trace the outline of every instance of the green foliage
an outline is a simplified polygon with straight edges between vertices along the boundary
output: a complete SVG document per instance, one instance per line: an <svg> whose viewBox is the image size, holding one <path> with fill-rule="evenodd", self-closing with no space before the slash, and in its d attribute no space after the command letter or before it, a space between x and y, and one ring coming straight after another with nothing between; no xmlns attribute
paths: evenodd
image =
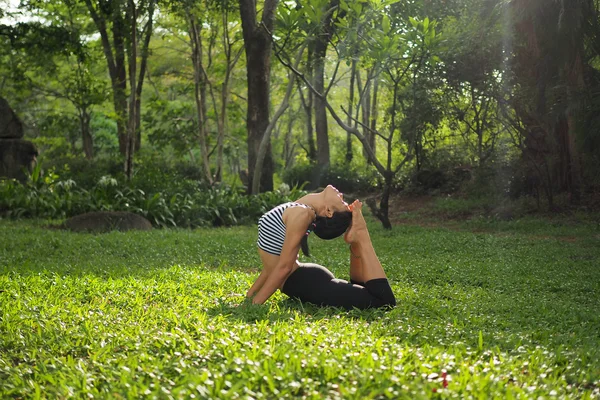
<svg viewBox="0 0 600 400"><path fill-rule="evenodd" d="M86 189L79 187L73 179L61 180L52 170L43 177L39 165L34 171L31 179L24 186L13 180L0 181L0 216L11 218L40 218L61 219L92 211L129 211L146 217L156 227L168 227L229 226L255 222L265 212L277 205L301 197L303 192L297 189L264 193L254 196L247 196L241 190L228 187L202 187L197 182L187 181L178 188L186 187L187 191L166 191L146 192L138 187L126 185L109 176L102 176L92 188Z"/></svg>
<svg viewBox="0 0 600 400"><path fill-rule="evenodd" d="M46 25L38 21L24 22L13 25L8 25L0 24L0 37L9 42L14 49L21 50L27 50L31 57L31 61L43 62L46 61L38 57L36 61L34 54L40 54L59 53L65 55L78 51L80 45L79 42L73 40L72 34L67 27L52 25Z"/></svg>
<svg viewBox="0 0 600 400"><path fill-rule="evenodd" d="M170 161L153 152L144 152L145 154L138 156L134 173L131 181L127 183L123 171L123 162L120 157L108 158L98 158L91 160L79 157L65 157L48 161L44 158L41 163L45 169L53 170L63 180L70 179L76 181L78 186L88 190L94 187L101 178L106 175L114 177L123 184L151 193L162 191L173 193L183 192L190 193L203 188L201 181L203 177L201 169L198 165L184 161Z"/></svg>
<svg viewBox="0 0 600 400"><path fill-rule="evenodd" d="M53 160L62 158L73 157L74 144L80 136L79 123L76 116L68 113L58 112L49 112L38 119L37 124L40 134L40 136L32 140L45 159Z"/></svg>
<svg viewBox="0 0 600 400"><path fill-rule="evenodd" d="M373 191L377 186L377 174L374 169L367 166L358 167L341 164L334 164L324 169L315 164L301 163L283 171L281 180L292 187L306 185L307 188L315 189L320 186L331 184L343 192L354 193L363 193Z"/></svg>
<svg viewBox="0 0 600 400"><path fill-rule="evenodd" d="M63 180L72 180L76 182L78 187L86 190L90 190L96 186L103 176L111 176L119 178L123 169L122 160L115 158L98 158L90 160L80 157L66 156L68 157L60 157L49 159L45 157L37 163L45 170L51 170Z"/></svg>
<svg viewBox="0 0 600 400"><path fill-rule="evenodd" d="M164 148L171 145L179 156L186 154L197 140L198 130L198 126L197 122L194 118L194 109L195 105L190 101L183 101L179 100L171 101L163 101L159 99L153 99L148 102L147 107L142 119L149 142L158 148Z"/></svg>
<svg viewBox="0 0 600 400"><path fill-rule="evenodd" d="M484 213L488 210L492 203L489 198L480 197L466 198L449 197L441 197L435 200L433 211L437 214L449 218L462 218L471 216L480 213Z"/></svg>
<svg viewBox="0 0 600 400"><path fill-rule="evenodd" d="M473 179L467 182L463 185L463 189L469 196L476 197L507 197L510 193L510 186L513 179L514 181L514 172L510 165L497 165L491 164L490 166L482 167L475 170L473 174Z"/></svg>
<svg viewBox="0 0 600 400"><path fill-rule="evenodd" d="M239 306L261 263L255 249L256 227L224 229L166 230L95 235L42 229L38 223L0 221L0 243L4 243L0 266L0 398L75 397L235 398L239 397L266 398L594 398L599 390L600 320L597 310L600 299L600 256L596 229L590 225L556 227L544 220L502 224L502 235L402 226L389 233L377 227L370 234L399 303L393 311L342 311L297 304L278 293L264 306ZM342 278L347 277L349 255L343 241L311 241L314 258Z"/></svg>
<svg viewBox="0 0 600 400"><path fill-rule="evenodd" d="M353 116L379 130L375 155L395 173L394 184L418 191L427 185L414 184L417 171L451 170L469 164L476 179L461 188L448 177L450 187L477 196L493 189L495 195L503 195L510 179L510 196L533 194L531 181L542 180L550 194L565 191L590 195L599 191L600 142L598 133L598 46L594 46L600 30L594 19L599 9L597 3L576 1L568 8L560 2L459 0L401 2L396 0L314 0L302 2L278 2L274 41L280 55L289 58L304 42L312 52L318 35L333 33L328 43L325 76L335 77L327 96L334 110L349 104L350 66L359 66L353 99ZM7 18L0 28L0 90L24 123L26 133L62 180L73 179L80 189L91 190L104 174L120 178L121 163L110 77L99 33L85 2L28 0L20 3L17 10L1 11ZM136 155L140 168L132 185L150 196L160 191L167 199L201 190L196 177L197 168L188 165L199 162L199 145L186 9L200 20L206 100L205 120L211 168L216 171L218 129L224 132L222 177L228 182L247 166L246 77L243 36L236 2L165 3L154 22L155 33L150 39L150 49L141 100L142 151L176 158L173 164L187 167L190 180L179 180L179 172ZM334 181L346 191L366 191L378 181L360 167L337 167L337 155L345 153L345 133L330 123L328 132L334 169L316 173L308 165L286 170L289 161L311 151L306 144L306 117L296 91L286 114L271 136L276 175L288 175L287 182L316 185ZM109 30L129 21L112 0L95 10L106 17ZM80 163L82 127L89 123L94 155L100 162ZM278 104L287 70L276 63L272 67L272 104ZM494 164L512 162L520 155L524 161L511 179L488 171ZM314 68L308 55L297 67L314 83ZM355 164L367 164L355 138ZM379 112L367 117L365 111L376 99ZM140 21L147 20L147 2L140 4ZM308 105L307 88L302 85L303 101ZM334 26L322 31L330 16ZM375 81L378 85L377 99L373 98ZM218 117L225 115L224 124L217 125ZM427 192L450 191L426 187ZM227 78L226 97L221 96Z"/></svg>
<svg viewBox="0 0 600 400"><path fill-rule="evenodd" d="M117 135L116 121L101 113L93 113L90 125L94 138L94 148L95 154L99 154L102 157L116 157L119 153L119 145Z"/></svg>

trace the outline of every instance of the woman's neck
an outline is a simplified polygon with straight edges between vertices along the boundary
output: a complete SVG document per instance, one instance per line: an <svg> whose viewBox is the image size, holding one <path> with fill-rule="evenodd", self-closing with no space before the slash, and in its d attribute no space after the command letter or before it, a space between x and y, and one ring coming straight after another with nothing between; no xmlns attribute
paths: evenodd
<svg viewBox="0 0 600 400"><path fill-rule="evenodd" d="M309 194L297 200L298 203L304 204L310 207L314 211L317 216L323 216L325 213L325 205L322 199L321 193L317 193L315 194Z"/></svg>

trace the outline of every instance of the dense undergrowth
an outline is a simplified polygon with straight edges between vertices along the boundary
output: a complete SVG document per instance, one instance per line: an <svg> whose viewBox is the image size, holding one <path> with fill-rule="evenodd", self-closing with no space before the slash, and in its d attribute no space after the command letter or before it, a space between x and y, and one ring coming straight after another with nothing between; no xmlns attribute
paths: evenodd
<svg viewBox="0 0 600 400"><path fill-rule="evenodd" d="M278 293L264 306L238 306L261 265L255 249L256 231L254 227L183 230L176 229L94 235L42 229L48 221L0 221L0 398L46 397L199 398L599 398L600 394L600 282L600 237L594 224L554 226L543 221L505 223L502 235L403 225L385 232L371 219L373 243L387 272L399 304L391 312L326 310L299 304ZM344 242L310 239L315 261L328 266L337 276L346 277L349 255Z"/></svg>
<svg viewBox="0 0 600 400"><path fill-rule="evenodd" d="M123 176L121 163L118 159L102 158L91 161L79 158L59 159L38 163L26 184L0 179L0 218L39 218L62 219L91 211L129 211L146 217L155 227L181 227L232 226L253 223L265 212L277 204L298 199L308 191L327 184L332 184L345 194L378 199L380 183L372 167L334 163L326 168L300 163L283 171L281 178L283 182L273 191L249 197L239 177L227 177L227 183L206 184L201 168L191 163L170 161L151 153L138 158L134 176L129 181ZM440 169L422 170L415 174L403 176L394 184L390 214L393 219L404 213L402 205L396 206L399 201L420 202L425 197L435 201L428 201L422 212L402 215L400 219L467 219L518 220L534 214L579 212L584 214L600 210L600 195L593 191L584 195L578 205L571 204L567 194L556 195L551 209L542 197L536 197L506 178L505 174L488 170L474 172L464 168L456 168L444 172Z"/></svg>
<svg viewBox="0 0 600 400"><path fill-rule="evenodd" d="M0 180L0 216L16 219L23 218L41 218L60 219L94 211L129 211L146 217L155 227L181 227L190 228L204 226L228 226L245 224L255 222L262 214L278 204L297 199L303 195L303 190L283 185L281 189L252 196L246 195L243 189L225 185L211 186L204 185L201 181L172 177L173 181L161 180L161 176L126 183L110 176L101 176L96 183L89 183L89 177L81 185L71 178L62 178L51 170L43 175L38 167L33 173L30 180L23 185L13 180Z"/></svg>

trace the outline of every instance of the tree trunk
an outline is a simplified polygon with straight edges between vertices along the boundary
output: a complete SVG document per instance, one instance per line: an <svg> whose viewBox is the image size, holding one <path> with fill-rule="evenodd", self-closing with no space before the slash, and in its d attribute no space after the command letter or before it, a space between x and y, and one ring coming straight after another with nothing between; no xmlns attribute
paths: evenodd
<svg viewBox="0 0 600 400"><path fill-rule="evenodd" d="M130 19L131 27L128 50L129 72L130 84L129 115L125 147L125 162L124 169L128 182L131 178L133 173L133 157L135 150L136 124L136 112L137 92L136 87L137 65L137 12L134 0L128 0L128 10L127 14Z"/></svg>
<svg viewBox="0 0 600 400"><path fill-rule="evenodd" d="M85 3L100 34L103 51L106 59L113 93L113 105L116 116L117 131L120 153L125 156L126 144L127 101L126 92L126 76L124 46L124 27L119 4L109 4L113 9L104 8L96 10L90 0L85 0ZM108 33L106 19L107 15L112 23L112 45Z"/></svg>
<svg viewBox="0 0 600 400"><path fill-rule="evenodd" d="M260 194L260 182L262 182L262 175L264 162L270 145L270 137L278 120L288 107L289 101L293 86L294 78L290 72L290 78L284 99L266 129L261 141L256 157L256 164L254 168L254 174L251 181L252 183L252 194Z"/></svg>
<svg viewBox="0 0 600 400"><path fill-rule="evenodd" d="M328 135L327 112L325 102L320 97L314 97L314 104L315 126L317 141L317 165L319 169L324 169L329 165L330 157L330 152ZM316 42L314 52L314 89L320 93L324 93L325 89L324 80L324 74L325 58L328 45L328 38L322 38ZM316 186L320 186L320 182L316 182Z"/></svg>
<svg viewBox="0 0 600 400"><path fill-rule="evenodd" d="M217 161L215 177L215 181L219 182L222 180L223 158L223 152L226 124L227 105L229 94L229 89L230 65L230 53L228 50L226 59L227 69L225 79L222 84L220 96L221 100L220 111L218 116L217 125L218 136L217 137Z"/></svg>
<svg viewBox="0 0 600 400"><path fill-rule="evenodd" d="M278 120L288 107L290 98L294 85L295 79L294 75L291 71L289 74L288 83L284 97L272 120L269 123L262 138L256 158L256 163L252 180L252 194L257 194L260 192L259 187L259 182L261 179L263 163L265 158L267 149L270 142L270 136ZM299 50L294 67L296 68L300 61L304 50L304 46Z"/></svg>
<svg viewBox="0 0 600 400"><path fill-rule="evenodd" d="M206 86L202 56L202 40L201 36L202 22L196 21L196 17L192 13L188 13L189 31L192 54L192 61L194 72L194 97L196 106L198 137L200 144L202 166L206 180L209 184L213 183L208 154L207 138L206 131Z"/></svg>
<svg viewBox="0 0 600 400"><path fill-rule="evenodd" d="M298 91L306 118L306 131L308 148L307 155L308 158L311 163L316 163L317 158L314 137L314 133L312 121L313 99L313 94L311 90L308 91L305 99L300 86L301 81L298 80L299 89ZM307 53L307 60L306 75L310 81L312 79L312 51L309 46Z"/></svg>
<svg viewBox="0 0 600 400"><path fill-rule="evenodd" d="M317 152L315 140L314 135L314 129L312 115L313 106L314 102L314 98L313 93L309 91L308 96L308 108L306 109L307 123L307 134L309 153L308 155L311 162L316 163L317 161Z"/></svg>
<svg viewBox="0 0 600 400"><path fill-rule="evenodd" d="M259 39L257 34L253 43L246 47L248 86L248 99L247 122L248 136L247 140L248 152L249 187L253 186L252 179L261 141L269 123L270 91L269 83L270 79L270 41L264 37ZM273 190L273 165L271 145L269 140L265 149L265 156L259 189L260 192Z"/></svg>
<svg viewBox="0 0 600 400"><path fill-rule="evenodd" d="M224 142L226 127L226 119L228 96L228 76L222 86L221 97L221 105L220 110L219 117L217 121L217 129L218 133L217 140L217 162L214 180L217 182L221 182L223 173L223 158Z"/></svg>
<svg viewBox="0 0 600 400"><path fill-rule="evenodd" d="M544 185L547 198L548 202L548 206L551 211L554 209L553 194L553 188L552 179L548 162L545 162L545 176L543 181L547 183Z"/></svg>
<svg viewBox="0 0 600 400"><path fill-rule="evenodd" d="M361 108L362 114L362 119L364 126L363 131L364 137L370 138L374 135L366 128L370 127L371 109L371 81L367 75L367 81L365 84L364 93L362 97L362 101L363 103ZM363 155L367 160L367 156L363 148Z"/></svg>
<svg viewBox="0 0 600 400"><path fill-rule="evenodd" d="M293 143L292 144L293 134L294 118L290 117L288 120L286 132L284 140L284 145L282 157L284 161L284 168L287 169L291 167L293 162L294 154L294 149L295 147Z"/></svg>
<svg viewBox="0 0 600 400"><path fill-rule="evenodd" d="M356 67L357 63L355 59L352 60L350 83L350 89L348 107L348 112L347 125L355 125L352 119L354 99L354 88L356 72ZM352 141L352 134L347 131L345 161L349 164L353 160Z"/></svg>
<svg viewBox="0 0 600 400"><path fill-rule="evenodd" d="M134 144L134 152L138 152L141 148L141 94L139 89L136 98L136 105L135 109L136 123L136 130Z"/></svg>
<svg viewBox="0 0 600 400"><path fill-rule="evenodd" d="M317 153L316 144L314 138L314 130L313 123L312 112L314 105L314 97L313 92L309 89L307 96L307 107L305 107L306 112L307 116L307 135L309 151L309 161L317 163ZM313 53L309 47L307 54L307 72L309 79L313 80Z"/></svg>
<svg viewBox="0 0 600 400"><path fill-rule="evenodd" d="M314 44L313 61L314 70L313 81L314 88L318 93L325 94L325 59L329 42L333 35L335 28L332 10L339 6L339 0L330 0L326 6L325 10L326 14L322 24L322 29L318 33ZM325 168L329 165L330 159L330 152L328 136L327 110L326 103L323 99L316 96L314 100L315 120L315 127L317 139L317 164L319 169Z"/></svg>
<svg viewBox="0 0 600 400"><path fill-rule="evenodd" d="M566 115L559 118L555 125L555 134L558 153L556 167L556 173L558 188L561 191L565 191L571 194L574 187L574 183L575 175L572 169L573 163L573 141L570 135L570 131L569 122Z"/></svg>
<svg viewBox="0 0 600 400"><path fill-rule="evenodd" d="M568 166L568 170L570 177L569 193L571 202L577 204L581 199L583 172L581 169L581 159L579 153L579 146L577 142L577 138L580 132L580 122L582 119L582 110L584 107L581 94L585 88L584 69L582 55L584 53L583 40L579 41L576 39L572 46L576 49L571 61L566 67L567 85L567 96L569 105L567 108L566 115L568 126L568 149L569 153Z"/></svg>
<svg viewBox="0 0 600 400"><path fill-rule="evenodd" d="M382 195L379 206L377 204L375 198L367 198L366 202L374 216L379 219L385 229L392 230L392 225L389 219L389 200L392 188L393 177L393 173L386 172L386 176L384 178L384 182Z"/></svg>
<svg viewBox="0 0 600 400"><path fill-rule="evenodd" d="M128 117L127 114L126 75L125 70L124 59L123 62L116 65L118 73L117 79L113 82L113 105L115 110L116 118L117 131L119 142L119 147L121 155L125 155L126 147L126 139L127 135L126 122Z"/></svg>
<svg viewBox="0 0 600 400"><path fill-rule="evenodd" d="M384 186L381 201L380 199L379 211L377 217L381 221L384 229L392 230L392 225L389 219L389 200L392 188L392 177L385 177L384 182Z"/></svg>
<svg viewBox="0 0 600 400"><path fill-rule="evenodd" d="M153 30L153 19L156 2L156 0L150 0L148 12L148 20L143 33L144 37L141 51L140 70L136 89L137 93L136 104L136 128L135 149L136 153L141 147L141 102L142 90L147 67L147 62L149 54L149 45Z"/></svg>
<svg viewBox="0 0 600 400"><path fill-rule="evenodd" d="M123 17L123 0L115 0L103 2L96 9L90 0L84 0L87 8L99 32L103 50L107 63L112 89L114 111L115 111L120 153L127 158L127 146L133 143L134 148L139 148L139 140L135 140L139 137L140 115L140 101L146 67L147 48L152 30L152 23L156 0L150 0L145 42L143 46L139 82L135 83L136 77L130 78L131 89L135 92L133 97L135 98L134 104L128 108L127 87L127 65L125 59L125 40L130 34L129 23L135 24L137 29L137 20L133 21L127 18L128 11L132 6L128 1L125 7L126 20ZM135 126L136 131L132 139L128 136L128 130L131 126ZM109 36L108 25L112 30L112 40ZM134 121L129 117L129 113L133 113Z"/></svg>
<svg viewBox="0 0 600 400"><path fill-rule="evenodd" d="M119 148L122 155L127 157L127 142L128 138L127 133L128 114L127 107L127 79L125 55L125 41L126 31L124 22L121 13L120 7L115 4L113 12L113 44L115 56L115 69L116 73L113 82L113 88L114 104L117 121L117 130L119 141Z"/></svg>
<svg viewBox="0 0 600 400"><path fill-rule="evenodd" d="M217 127L218 132L217 141L217 162L215 180L219 182L222 180L223 168L223 162L224 144L227 127L227 107L229 100L231 75L241 55L241 49L236 51L236 55L232 54L233 50L233 43L230 43L229 32L228 12L226 8L223 12L223 47L225 48L226 62L226 68L225 77L221 87L220 96L220 112L217 112L218 116Z"/></svg>
<svg viewBox="0 0 600 400"><path fill-rule="evenodd" d="M373 86L373 94L371 104L371 116L370 127L371 131L368 133L367 138L369 144L372 150L376 153L376 136L374 132L377 130L378 104L378 97L379 79L375 78Z"/></svg>
<svg viewBox="0 0 600 400"><path fill-rule="evenodd" d="M247 121L248 136L247 140L248 150L248 190L251 191L253 184L254 171L260 144L269 124L271 40L271 32L273 27L278 0L265 0L262 13L262 22L257 24L257 13L255 1L249 0L239 0L246 57L248 90ZM273 187L273 164L270 141L266 146L265 157L259 187L260 191L271 191Z"/></svg>
<svg viewBox="0 0 600 400"><path fill-rule="evenodd" d="M79 116L82 135L82 140L83 148L86 159L90 160L93 159L93 139L90 132L90 123L91 117L90 112L86 109L88 108L84 108L79 111Z"/></svg>

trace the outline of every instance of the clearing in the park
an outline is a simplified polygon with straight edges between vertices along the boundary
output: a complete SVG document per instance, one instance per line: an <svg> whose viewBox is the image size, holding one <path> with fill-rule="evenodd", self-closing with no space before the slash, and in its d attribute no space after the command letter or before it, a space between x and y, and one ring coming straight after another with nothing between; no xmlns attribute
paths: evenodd
<svg viewBox="0 0 600 400"><path fill-rule="evenodd" d="M238 306L260 265L255 246L255 227L92 234L83 234L44 229L44 222L0 222L0 398L110 398L339 398L597 398L600 392L600 249L597 228L592 224L572 225L532 220L497 224L484 229L456 229L398 226L391 233L375 226L371 235L399 303L392 311L347 311L304 306L278 293L264 306ZM347 248L341 239L333 242L312 241L314 258L341 277L347 274Z"/></svg>

